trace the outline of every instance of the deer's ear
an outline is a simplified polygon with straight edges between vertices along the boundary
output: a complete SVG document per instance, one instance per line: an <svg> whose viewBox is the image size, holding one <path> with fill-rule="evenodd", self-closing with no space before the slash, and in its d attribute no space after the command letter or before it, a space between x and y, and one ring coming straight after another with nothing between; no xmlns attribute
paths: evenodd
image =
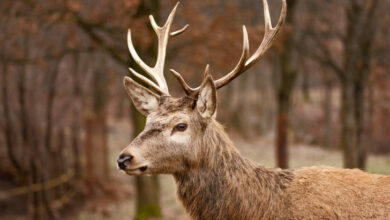
<svg viewBox="0 0 390 220"><path fill-rule="evenodd" d="M130 97L133 103L137 109L140 113L146 116L150 114L152 112L156 110L157 110L159 102L159 96L154 93L148 89L135 82L134 80L129 77L124 77L123 81L125 89Z"/></svg>
<svg viewBox="0 0 390 220"><path fill-rule="evenodd" d="M200 88L196 105L197 110L203 118L210 118L215 116L216 110L217 101L216 94L216 88L213 80L211 76L207 76L207 77L202 84Z"/></svg>

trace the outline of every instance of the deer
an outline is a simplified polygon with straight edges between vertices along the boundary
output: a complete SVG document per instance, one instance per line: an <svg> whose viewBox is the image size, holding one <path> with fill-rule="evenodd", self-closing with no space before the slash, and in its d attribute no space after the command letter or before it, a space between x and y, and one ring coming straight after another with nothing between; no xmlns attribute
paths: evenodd
<svg viewBox="0 0 390 220"><path fill-rule="evenodd" d="M260 60L276 39L285 20L287 9L286 1L282 0L282 8L277 24L272 26L267 0L263 0L265 27L263 39L256 51L250 57L248 35L245 26L242 27L243 37L243 48L238 62L232 70L215 81L209 72L209 65L206 66L201 85L197 87L190 87L179 72L170 68L170 72L177 79L186 96L177 98L170 95L164 73L165 58L168 39L184 32L188 25L176 31L170 31L178 4L172 10L163 26L158 26L152 15L148 18L158 38L158 49L156 63L152 68L139 57L133 45L130 28L127 37L129 51L135 62L150 78L145 77L130 67L129 69L133 77L124 77L124 87L137 110L146 116L145 128L119 155L117 159L118 167L128 175L145 175L166 174L173 175L177 189L177 196L191 219L390 219L390 176L370 174L357 169L345 169L322 166L317 166L292 169L268 168L242 156L234 145L221 124L216 121L217 89L223 87L243 73Z"/></svg>

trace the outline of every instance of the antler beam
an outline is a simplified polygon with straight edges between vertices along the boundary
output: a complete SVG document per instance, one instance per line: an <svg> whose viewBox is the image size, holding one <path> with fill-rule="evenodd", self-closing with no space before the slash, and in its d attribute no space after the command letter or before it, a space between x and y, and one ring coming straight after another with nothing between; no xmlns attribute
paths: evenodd
<svg viewBox="0 0 390 220"><path fill-rule="evenodd" d="M182 28L174 32L170 32L171 25L175 15L178 4L179 5L179 1L173 9L170 14L166 22L162 27L158 26L153 16L151 14L149 17L151 25L155 32L157 36L158 40L158 50L157 59L153 68L149 66L140 58L133 45L131 35L131 31L129 28L127 38L129 51L132 57L142 70L144 70L155 82L151 80L136 72L134 69L130 68L130 72L137 78L155 90L160 94L169 95L169 91L164 75L164 69L166 53L167 44L170 36L176 36L182 33L187 29L189 25L186 25Z"/></svg>

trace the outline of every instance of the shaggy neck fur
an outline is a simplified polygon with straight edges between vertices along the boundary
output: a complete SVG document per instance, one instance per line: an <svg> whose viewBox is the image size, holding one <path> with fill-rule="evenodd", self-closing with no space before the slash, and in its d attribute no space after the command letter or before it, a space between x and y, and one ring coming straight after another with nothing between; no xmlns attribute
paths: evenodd
<svg viewBox="0 0 390 220"><path fill-rule="evenodd" d="M193 219L250 219L271 218L283 208L282 197L285 189L292 180L293 176L292 172L287 170L273 169L269 169L259 165L252 161L242 157L230 140L221 125L215 122L209 124L206 129L204 137L198 140L198 146L203 148L202 159L199 166L188 171L174 174L177 185L177 194L187 211Z"/></svg>

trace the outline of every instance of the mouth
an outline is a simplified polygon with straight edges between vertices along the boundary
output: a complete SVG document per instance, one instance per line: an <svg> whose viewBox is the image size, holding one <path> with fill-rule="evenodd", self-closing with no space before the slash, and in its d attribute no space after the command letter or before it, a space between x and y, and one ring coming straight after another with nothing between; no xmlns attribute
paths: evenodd
<svg viewBox="0 0 390 220"><path fill-rule="evenodd" d="M129 169L123 170L127 173L125 174L132 175L141 175L145 173L145 171L149 168L146 166L142 166L134 169Z"/></svg>

